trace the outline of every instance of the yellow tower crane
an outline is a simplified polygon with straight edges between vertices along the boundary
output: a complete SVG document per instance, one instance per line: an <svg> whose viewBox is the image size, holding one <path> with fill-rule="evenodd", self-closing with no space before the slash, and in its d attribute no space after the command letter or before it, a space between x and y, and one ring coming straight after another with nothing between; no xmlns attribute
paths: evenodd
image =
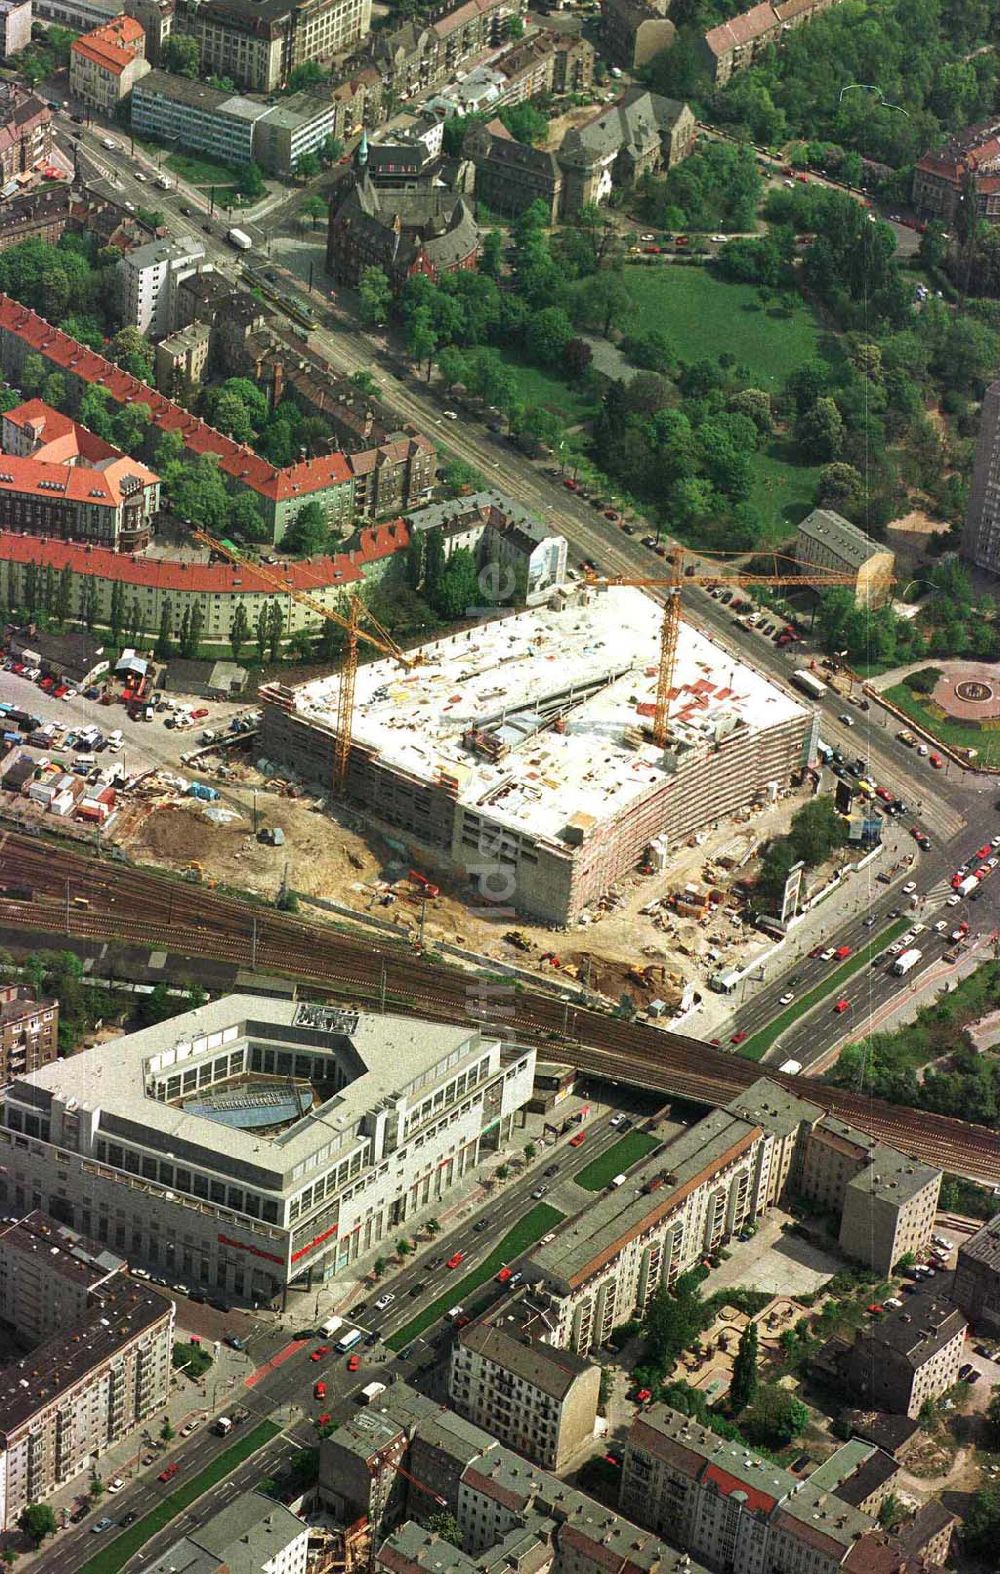
<svg viewBox="0 0 1000 1574"><path fill-rule="evenodd" d="M683 584L739 586L766 585L821 588L856 583L856 575L818 569L805 571L795 560L778 553L767 553L772 563L772 572L728 571L723 561L718 570L697 568L698 561L716 556L707 552L688 553L682 548L674 548L669 555L670 573L665 576L587 576L585 582L599 588L622 586L665 589L664 612L661 630L653 732L654 741L662 748L667 743L670 701L674 680Z"/></svg>
<svg viewBox="0 0 1000 1574"><path fill-rule="evenodd" d="M341 669L337 706L334 778L336 789L342 792L345 788L350 755L359 641L364 641L382 654L393 658L406 667L415 666L417 659L403 652L372 612L355 592L349 594L346 614L330 609L312 595L291 585L280 573L247 558L228 543L217 540L204 531L192 530L193 537L221 556L255 574L280 593L288 596L323 619L334 623L344 630L347 636ZM376 632L362 626L362 619L371 625Z"/></svg>

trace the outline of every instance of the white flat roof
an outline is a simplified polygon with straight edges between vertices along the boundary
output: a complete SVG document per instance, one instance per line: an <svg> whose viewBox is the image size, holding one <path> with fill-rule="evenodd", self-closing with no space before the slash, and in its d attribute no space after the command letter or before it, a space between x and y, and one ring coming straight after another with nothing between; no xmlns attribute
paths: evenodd
<svg viewBox="0 0 1000 1574"><path fill-rule="evenodd" d="M420 648L421 662L407 671L388 658L361 667L357 673L353 738L386 765L433 784L443 776L457 782L459 803L522 835L556 840L573 816L588 816L595 825L617 818L655 785L672 778L684 792L683 778L664 768L662 751L635 730L651 724L654 710L662 608L638 588L613 587L592 594L585 604L538 608L496 620ZM748 665L682 621L670 718L676 755L705 750L740 728L759 733L809 713L800 703ZM516 714L552 708L560 693L596 683L596 691L565 709L564 729L527 727L527 739L496 760L475 752L462 741L469 728L500 728ZM333 675L295 689L295 713L335 728L339 676Z"/></svg>

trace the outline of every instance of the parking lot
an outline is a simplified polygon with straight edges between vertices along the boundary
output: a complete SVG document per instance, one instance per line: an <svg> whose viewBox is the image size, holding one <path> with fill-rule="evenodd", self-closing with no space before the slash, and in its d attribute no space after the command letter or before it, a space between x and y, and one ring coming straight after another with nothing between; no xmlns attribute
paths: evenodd
<svg viewBox="0 0 1000 1574"><path fill-rule="evenodd" d="M191 699L182 702L199 716L196 723L184 730L167 727L170 710L154 711L152 721L131 721L124 704L103 705L99 699L88 699L81 693L57 699L26 677L7 670L0 670L0 700L39 717L43 723L54 722L64 727L63 740L69 733L89 727L97 728L105 740L115 729L124 735L120 761L129 775L159 767L175 770L182 766L182 755L198 746L203 728L225 733L233 716L244 714L252 707L244 703ZM45 753L71 766L74 752L62 742ZM101 763L110 764L114 757L104 750ZM171 701L177 705L179 697L171 696Z"/></svg>

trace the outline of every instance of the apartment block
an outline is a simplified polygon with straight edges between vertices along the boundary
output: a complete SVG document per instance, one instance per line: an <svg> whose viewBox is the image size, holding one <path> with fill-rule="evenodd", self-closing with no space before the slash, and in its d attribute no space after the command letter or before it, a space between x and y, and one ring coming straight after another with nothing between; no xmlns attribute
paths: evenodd
<svg viewBox="0 0 1000 1574"><path fill-rule="evenodd" d="M594 1435L601 1371L572 1352L533 1340L513 1307L508 1315L503 1301L497 1313L461 1330L450 1355L449 1397L460 1414L547 1469L560 1470Z"/></svg>
<svg viewBox="0 0 1000 1574"><path fill-rule="evenodd" d="M159 508L160 494L159 477L145 466L128 457L67 416L34 398L3 414L0 465L0 507L6 531L93 544L116 551L137 551L148 544Z"/></svg>
<svg viewBox="0 0 1000 1574"><path fill-rule="evenodd" d="M121 1273L122 1261L38 1211L0 1235L0 1291L27 1334L31 1328L42 1338L29 1353L0 1371L0 1530L12 1530L25 1506L44 1499L95 1463L106 1449L130 1435L164 1406L170 1391L174 1303ZM57 1330L47 1296L57 1303L67 1318ZM23 1278L26 1304L21 1306L19 1284Z"/></svg>
<svg viewBox="0 0 1000 1574"><path fill-rule="evenodd" d="M158 342L155 353L155 381L158 390L170 397L175 396L186 388L196 386L201 382L209 357L211 329L208 323L192 322Z"/></svg>
<svg viewBox="0 0 1000 1574"><path fill-rule="evenodd" d="M132 95L131 116L133 130L169 141L177 140L188 149L209 152L228 163L245 164L253 161L272 174L286 176L293 174L301 157L317 151L329 137L336 135L341 116L337 103L308 93L289 94L276 103L272 98L233 93L162 71L152 71L136 87Z"/></svg>
<svg viewBox="0 0 1000 1574"><path fill-rule="evenodd" d="M895 562L894 552L874 540L833 510L815 509L798 525L796 539L796 557L805 568L842 576L852 591L858 606L874 608L883 605L891 594Z"/></svg>
<svg viewBox="0 0 1000 1574"><path fill-rule="evenodd" d="M940 1191L941 1172L884 1145L830 1115L825 1117L806 1135L798 1184L801 1193L840 1219L839 1244L846 1255L873 1268L878 1273L887 1274L903 1255L922 1253L929 1244Z"/></svg>
<svg viewBox="0 0 1000 1574"><path fill-rule="evenodd" d="M35 93L27 92L18 84L0 84L0 174L4 184L50 160L52 135L52 113L45 101Z"/></svg>
<svg viewBox="0 0 1000 1574"><path fill-rule="evenodd" d="M32 0L3 0L0 4L0 56L6 59L11 59L27 47L31 41L32 11Z"/></svg>
<svg viewBox="0 0 1000 1574"><path fill-rule="evenodd" d="M850 1502L850 1487L865 1459L877 1450L849 1441L805 1480L661 1404L643 1411L632 1423L623 1464L619 1504L621 1512L684 1549L720 1574L833 1574L842 1569L854 1574L918 1574L926 1548L935 1541L939 1528L929 1522L913 1534L908 1555L897 1538L881 1533L874 1517Z"/></svg>
<svg viewBox="0 0 1000 1574"><path fill-rule="evenodd" d="M1000 1335L1000 1214L999 1213L959 1247L957 1264L950 1298L969 1318L977 1332L995 1337Z"/></svg>
<svg viewBox="0 0 1000 1574"><path fill-rule="evenodd" d="M195 1526L162 1554L144 1564L145 1574L306 1574L308 1565L309 1526L288 1508L271 1497L251 1491L242 1493L214 1513L200 1526Z"/></svg>
<svg viewBox="0 0 1000 1574"><path fill-rule="evenodd" d="M9 1222L0 1227L0 1320L14 1329L19 1337L33 1345L84 1322L93 1292L105 1289L111 1280L126 1267L124 1260L38 1209L19 1220Z"/></svg>
<svg viewBox="0 0 1000 1574"><path fill-rule="evenodd" d="M138 80L152 69L145 57L145 33L140 23L131 17L123 15L73 41L70 50L70 90L77 100L104 115L112 115L118 104L128 97Z"/></svg>
<svg viewBox="0 0 1000 1574"><path fill-rule="evenodd" d="M553 1320L553 1342L583 1354L607 1341L614 1327L642 1314L660 1281L670 1284L764 1211L755 1184L763 1135L761 1128L727 1110L715 1110L632 1172L626 1184L598 1196L588 1209L556 1232L554 1240L535 1249L525 1271L537 1299Z"/></svg>
<svg viewBox="0 0 1000 1574"><path fill-rule="evenodd" d="M146 41L145 56L154 69L158 64L164 45L172 32L175 7L175 0L124 0L124 13L139 22L143 29Z"/></svg>
<svg viewBox="0 0 1000 1574"><path fill-rule="evenodd" d="M286 83L294 67L310 61L332 62L334 57L368 35L371 17L371 0L258 0L178 0L173 24L175 33L193 37L199 42L201 74L231 77L243 90L270 94Z"/></svg>
<svg viewBox="0 0 1000 1574"><path fill-rule="evenodd" d="M927 151L915 164L913 182L913 207L920 216L949 226L953 223L961 204L971 199L980 218L995 221L997 196L1000 191L1000 121L990 120L964 128L941 148Z"/></svg>
<svg viewBox="0 0 1000 1574"><path fill-rule="evenodd" d="M123 316L126 324L137 328L143 335L153 338L163 338L173 330L176 296L180 283L191 274L202 271L205 266L205 248L202 242L190 236L153 241L124 254L118 264Z"/></svg>
<svg viewBox="0 0 1000 1574"><path fill-rule="evenodd" d="M862 1403L916 1419L925 1401L939 1398L958 1381L968 1327L965 1316L954 1304L931 1293L919 1293L907 1297L904 1307L874 1318L858 1334L841 1369Z"/></svg>
<svg viewBox="0 0 1000 1574"><path fill-rule="evenodd" d="M56 1000L37 1000L29 987L13 983L0 984L0 1083L6 1083L18 1076L40 1068L57 1057L59 1006Z"/></svg>
<svg viewBox="0 0 1000 1574"><path fill-rule="evenodd" d="M295 1281L332 1278L439 1201L491 1151L510 1139L517 1113L530 1096L535 1051L505 1044L474 1029L234 994L14 1080L5 1091L0 1143L6 1167L0 1178L0 1200L19 1211L35 1197L99 1241L161 1272L245 1301L269 1299ZM253 1082L254 1099L248 1102L242 1089Z"/></svg>
<svg viewBox="0 0 1000 1574"><path fill-rule="evenodd" d="M961 555L977 566L993 574L1000 574L1000 380L987 386L980 408L980 421L968 502L961 543Z"/></svg>
<svg viewBox="0 0 1000 1574"><path fill-rule="evenodd" d="M761 1129L765 1137L759 1146L754 1184L754 1207L757 1212L785 1201L789 1193L796 1191L800 1171L801 1157L807 1136L824 1116L825 1110L763 1076L729 1102L729 1109Z"/></svg>

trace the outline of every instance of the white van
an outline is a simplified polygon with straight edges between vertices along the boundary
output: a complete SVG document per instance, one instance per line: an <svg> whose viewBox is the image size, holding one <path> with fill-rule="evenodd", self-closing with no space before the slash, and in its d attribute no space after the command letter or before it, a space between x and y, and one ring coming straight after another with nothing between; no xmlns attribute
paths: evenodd
<svg viewBox="0 0 1000 1574"><path fill-rule="evenodd" d="M617 1188L624 1184L627 1178L624 1173L619 1173L612 1178L610 1185L613 1188Z"/></svg>
<svg viewBox="0 0 1000 1574"><path fill-rule="evenodd" d="M108 748L113 751L118 751L123 747L124 739L124 735L120 729L115 729L108 735L107 742Z"/></svg>

